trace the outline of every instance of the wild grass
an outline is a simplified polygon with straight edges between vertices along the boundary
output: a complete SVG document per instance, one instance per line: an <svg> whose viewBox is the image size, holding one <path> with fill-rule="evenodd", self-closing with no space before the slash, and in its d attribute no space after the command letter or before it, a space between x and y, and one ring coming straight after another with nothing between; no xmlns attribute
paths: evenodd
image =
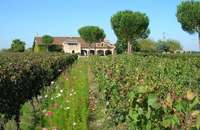
<svg viewBox="0 0 200 130"><path fill-rule="evenodd" d="M44 126L46 126L42 129L49 130L53 130L51 129L60 130L87 130L88 128L88 121L87 123L88 117L88 65L85 60L81 59L78 62L73 65L69 71L67 71L55 82L57 83L52 82L52 88L48 89L45 93L44 95L45 99L44 104L43 104L46 109L43 110L44 114L45 114L44 121Z"/></svg>

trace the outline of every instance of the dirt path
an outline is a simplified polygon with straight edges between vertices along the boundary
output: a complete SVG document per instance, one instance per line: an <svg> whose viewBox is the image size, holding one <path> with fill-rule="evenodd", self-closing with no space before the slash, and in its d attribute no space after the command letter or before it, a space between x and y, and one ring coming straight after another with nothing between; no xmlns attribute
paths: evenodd
<svg viewBox="0 0 200 130"><path fill-rule="evenodd" d="M101 98L101 96L98 89L98 85L96 83L95 78L91 70L91 68L88 69L89 85L89 119L88 124L89 122L89 126L88 130L117 130L113 127L114 125L111 121L109 117L107 117L105 110L105 105L100 98Z"/></svg>

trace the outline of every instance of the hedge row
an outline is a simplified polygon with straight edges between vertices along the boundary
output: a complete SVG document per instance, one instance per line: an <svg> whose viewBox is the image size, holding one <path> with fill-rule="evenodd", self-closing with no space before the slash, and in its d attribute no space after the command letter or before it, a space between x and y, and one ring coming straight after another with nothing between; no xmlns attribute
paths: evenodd
<svg viewBox="0 0 200 130"><path fill-rule="evenodd" d="M199 98L200 90L200 57L196 56L178 55L162 55L157 56L153 55L135 55L131 56L123 55L104 58L92 58L93 70L99 85L99 90L102 94L106 107L107 113L116 125L125 124L130 130L172 130L189 129L196 130L200 128L200 96Z"/></svg>
<svg viewBox="0 0 200 130"><path fill-rule="evenodd" d="M1 53L0 56L0 109L0 113L4 114L8 117L12 117L14 115L18 116L21 104L23 104L34 96L37 96L40 92L40 91L44 86L49 84L53 79L57 77L60 72L67 66L71 64L77 59L77 55L67 55L55 53L49 54L39 54L25 53L21 54L17 53L9 54L5 53Z"/></svg>
<svg viewBox="0 0 200 130"><path fill-rule="evenodd" d="M42 44L40 45L34 45L33 50L35 52L41 52L39 53L46 52L63 52L63 50L62 46L53 44L47 46L47 45Z"/></svg>

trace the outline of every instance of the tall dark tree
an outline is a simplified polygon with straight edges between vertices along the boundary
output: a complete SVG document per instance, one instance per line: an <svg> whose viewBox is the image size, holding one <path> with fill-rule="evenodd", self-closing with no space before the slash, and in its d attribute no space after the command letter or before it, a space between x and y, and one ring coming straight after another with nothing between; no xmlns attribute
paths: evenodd
<svg viewBox="0 0 200 130"><path fill-rule="evenodd" d="M25 50L25 42L24 42L19 39L16 39L12 41L11 47L11 51L16 52L24 52Z"/></svg>
<svg viewBox="0 0 200 130"><path fill-rule="evenodd" d="M112 16L111 20L111 24L113 29L115 33L118 38L119 39L123 39L127 41L128 41L128 52L130 55L132 48L132 47L131 43L135 43L136 40L140 38L148 37L148 36L150 32L149 27L148 29L149 23L149 19L146 15L146 14L138 12L135 12L127 10L125 11L121 11Z"/></svg>
<svg viewBox="0 0 200 130"><path fill-rule="evenodd" d="M180 22L182 26L182 29L187 32L191 34L197 33L198 34L199 42L199 48L200 46L200 1L197 1L192 0L188 1L183 1L179 6L178 4L177 10L177 14L176 14L178 22Z"/></svg>
<svg viewBox="0 0 200 130"><path fill-rule="evenodd" d="M46 45L47 51L49 46L49 45L53 43L53 37L49 35L46 35L42 36L42 44Z"/></svg>
<svg viewBox="0 0 200 130"><path fill-rule="evenodd" d="M118 39L115 45L116 48L115 49L117 54L121 54L125 52L127 49L127 42L125 40L119 39Z"/></svg>
<svg viewBox="0 0 200 130"><path fill-rule="evenodd" d="M90 47L93 42L94 43L97 43L102 41L105 37L106 36L104 30L96 26L83 26L85 27L81 27L78 31L82 39L86 41L89 45L89 47ZM90 48L89 49L90 52Z"/></svg>

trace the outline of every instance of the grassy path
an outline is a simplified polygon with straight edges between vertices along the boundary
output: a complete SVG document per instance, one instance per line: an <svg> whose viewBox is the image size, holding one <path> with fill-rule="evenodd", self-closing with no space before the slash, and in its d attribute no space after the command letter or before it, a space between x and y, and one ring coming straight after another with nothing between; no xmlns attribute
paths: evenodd
<svg viewBox="0 0 200 130"><path fill-rule="evenodd" d="M85 59L79 59L69 70L62 75L60 77L56 82L54 86L54 89L50 91L47 92L49 97L47 102L48 106L49 116L47 115L45 118L45 126L50 126L45 128L49 129L56 128L56 130L87 130L88 128L88 85L88 65Z"/></svg>
<svg viewBox="0 0 200 130"><path fill-rule="evenodd" d="M105 105L100 98L101 96L99 92L98 87L95 81L95 78L93 74L91 68L93 66L88 64L88 58L80 58L69 70L62 74L56 82L46 93L47 97L46 102L46 108L50 115L45 117L45 127L48 130L52 130L52 128L57 128L54 130L115 130L114 125L107 116L105 112Z"/></svg>

